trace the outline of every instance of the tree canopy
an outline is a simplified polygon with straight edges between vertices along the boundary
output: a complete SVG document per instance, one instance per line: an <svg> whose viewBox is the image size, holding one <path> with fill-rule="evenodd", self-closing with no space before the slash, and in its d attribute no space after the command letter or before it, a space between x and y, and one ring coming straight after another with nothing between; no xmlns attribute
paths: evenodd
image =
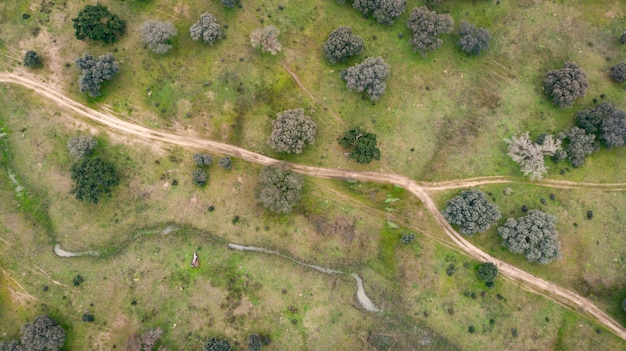
<svg viewBox="0 0 626 351"><path fill-rule="evenodd" d="M385 80L389 78L390 74L390 66L380 57L373 58L371 57L366 59L361 63L351 67L346 70L342 71L342 77L346 84L347 88L351 91L364 92L371 101L377 101L384 94L386 87Z"/></svg>
<svg viewBox="0 0 626 351"><path fill-rule="evenodd" d="M88 5L80 11L77 18L72 18L73 28L76 30L75 35L77 39L84 40L87 38L93 40L100 40L106 43L113 43L125 33L126 27L125 21L108 11L107 7L99 4L95 5Z"/></svg>
<svg viewBox="0 0 626 351"><path fill-rule="evenodd" d="M199 20L190 27L190 32L192 40L196 41L202 38L203 42L213 45L214 42L221 38L221 26L217 22L216 18L211 13L206 12L201 15Z"/></svg>
<svg viewBox="0 0 626 351"><path fill-rule="evenodd" d="M364 40L358 36L353 34L351 27L341 26L329 34L328 40L323 44L323 51L326 57L332 64L345 61L348 57L359 55L362 51L364 47Z"/></svg>
<svg viewBox="0 0 626 351"><path fill-rule="evenodd" d="M419 51L423 56L429 51L434 50L441 46L444 41L438 37L442 34L452 32L454 27L454 22L452 18L449 14L437 14L436 12L428 10L427 6L421 6L413 9L407 21L407 26L413 33L410 43L413 47L415 51Z"/></svg>
<svg viewBox="0 0 626 351"><path fill-rule="evenodd" d="M341 146L345 148L353 148L349 155L350 158L355 160L359 163L363 164L367 164L374 160L380 160L380 151L377 147L377 139L376 135L363 131L361 128L357 127L346 131L342 137L338 141Z"/></svg>
<svg viewBox="0 0 626 351"><path fill-rule="evenodd" d="M231 9L235 7L235 5L239 4L239 0L221 0L222 4L227 8L231 8Z"/></svg>
<svg viewBox="0 0 626 351"><path fill-rule="evenodd" d="M607 147L611 148L623 146L626 135L626 113L618 109L610 102L604 102L591 109L582 110L577 113L576 119L579 126L589 133L596 133L601 141L605 143Z"/></svg>
<svg viewBox="0 0 626 351"><path fill-rule="evenodd" d="M586 133L584 129L576 127L574 127L566 131L559 133L558 138L564 142L563 147L568 159L573 167L581 167L584 165L586 157L599 150L599 145L595 140L595 135Z"/></svg>
<svg viewBox="0 0 626 351"><path fill-rule="evenodd" d="M460 38L457 44L466 54L471 55L480 55L488 46L490 38L490 34L486 29L482 28L477 28L473 25L463 21L458 32Z"/></svg>
<svg viewBox="0 0 626 351"><path fill-rule="evenodd" d="M119 184L120 178L112 164L98 157L93 158L84 158L71 166L71 177L74 183L71 193L75 195L76 199L81 200L88 200L93 203L97 203L102 194L109 194L112 187Z"/></svg>
<svg viewBox="0 0 626 351"><path fill-rule="evenodd" d="M261 339L259 335L254 333L249 335L248 340L248 351L261 351L262 347Z"/></svg>
<svg viewBox="0 0 626 351"><path fill-rule="evenodd" d="M313 144L315 140L315 136L317 132L317 127L310 117L304 115L304 110L300 108L283 111L277 114L277 118L272 122L273 126L273 130L267 141L268 145L274 150L278 152L282 152L292 154L300 154L303 150L306 144Z"/></svg>
<svg viewBox="0 0 626 351"><path fill-rule="evenodd" d="M366 17L372 16L379 24L392 25L396 19L405 11L406 4L407 0L353 0L352 6L361 12Z"/></svg>
<svg viewBox="0 0 626 351"><path fill-rule="evenodd" d="M618 82L622 83L626 81L626 62L623 62L611 67L609 71L609 74L612 79Z"/></svg>
<svg viewBox="0 0 626 351"><path fill-rule="evenodd" d="M218 163L221 167L227 170L231 170L233 163L231 157L224 157L220 159Z"/></svg>
<svg viewBox="0 0 626 351"><path fill-rule="evenodd" d="M543 264L548 264L553 260L561 256L560 249L560 244L556 227L556 217L544 212L536 210L531 210L524 216L516 219L510 218L500 227L498 228L498 232L503 239L503 245L508 247L511 252L525 254L528 261Z"/></svg>
<svg viewBox="0 0 626 351"><path fill-rule="evenodd" d="M193 155L193 160L196 166L202 167L205 166L209 166L211 165L213 160L211 155L207 154L202 154L198 153Z"/></svg>
<svg viewBox="0 0 626 351"><path fill-rule="evenodd" d="M148 46L150 50L157 54L166 54L172 47L169 41L177 35L176 29L172 23L168 22L150 20L143 23L140 30L141 41Z"/></svg>
<svg viewBox="0 0 626 351"><path fill-rule="evenodd" d="M588 78L585 72L574 63L568 62L561 69L550 71L547 74L544 80L544 87L546 92L552 99L555 104L562 108L571 107L576 98L584 96L589 88Z"/></svg>
<svg viewBox="0 0 626 351"><path fill-rule="evenodd" d="M257 187L257 199L268 209L273 212L286 214L291 212L292 208L299 200L302 187L304 182L301 176L291 171L286 164L270 165L266 166L261 170Z"/></svg>
<svg viewBox="0 0 626 351"><path fill-rule="evenodd" d="M75 62L77 67L81 70L82 73L78 80L81 93L87 92L92 97L97 97L101 95L100 91L102 83L112 78L114 74L118 73L120 69L119 65L111 53L104 54L97 59L93 56L89 54L86 54L82 57L77 58Z"/></svg>
<svg viewBox="0 0 626 351"><path fill-rule="evenodd" d="M22 326L21 331L21 346L24 351L43 351L47 350L54 351L59 350L65 342L65 338L66 334L64 329L56 323L53 319L46 315L42 315L35 318L35 320Z"/></svg>
<svg viewBox="0 0 626 351"><path fill-rule="evenodd" d="M202 187L206 185L209 177L207 172L200 168L196 168L192 173L192 180L195 185Z"/></svg>
<svg viewBox="0 0 626 351"><path fill-rule="evenodd" d="M442 214L449 223L459 226L462 234L469 235L486 231L501 218L501 212L495 204L489 202L484 192L477 189L472 189L461 192L461 194L448 201L447 205Z"/></svg>

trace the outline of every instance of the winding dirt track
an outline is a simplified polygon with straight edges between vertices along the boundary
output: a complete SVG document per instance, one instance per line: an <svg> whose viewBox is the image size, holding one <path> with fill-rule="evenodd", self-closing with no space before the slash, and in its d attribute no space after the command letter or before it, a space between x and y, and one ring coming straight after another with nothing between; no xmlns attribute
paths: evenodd
<svg viewBox="0 0 626 351"><path fill-rule="evenodd" d="M417 182L404 176L375 172L365 172L342 169L321 168L295 164L290 164L293 170L306 175L324 178L359 180L393 184L405 188L419 198L451 240L470 256L480 261L488 261L496 263L501 274L524 289L543 296L563 305L570 307L581 313L586 313L624 340L626 340L626 329L587 299L557 285L528 273L493 257L474 246L452 228L440 213L428 192L469 187L478 185L516 182L513 178L497 177L485 177L436 183ZM157 141L166 144L172 144L188 148L208 150L215 153L233 156L251 162L264 165L278 163L278 160L227 144L213 141L177 135L149 129L117 118L109 114L91 109L57 92L54 88L30 78L10 73L0 73L0 82L17 84L30 89L56 103L61 107L69 109L97 123L114 132L120 132L150 142ZM532 184L557 188L599 189L618 191L626 190L626 183L610 184L578 183L565 181L543 180Z"/></svg>

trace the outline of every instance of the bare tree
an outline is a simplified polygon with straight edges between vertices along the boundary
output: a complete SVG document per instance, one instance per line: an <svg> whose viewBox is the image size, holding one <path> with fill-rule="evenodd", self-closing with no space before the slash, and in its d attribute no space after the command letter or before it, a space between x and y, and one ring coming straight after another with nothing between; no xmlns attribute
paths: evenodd
<svg viewBox="0 0 626 351"><path fill-rule="evenodd" d="M216 18L211 14L205 11L200 17L199 21L193 24L190 28L190 32L192 40L196 41L202 38L203 42L213 45L214 42L221 38L221 26L217 22Z"/></svg>
<svg viewBox="0 0 626 351"><path fill-rule="evenodd" d="M268 52L275 56L278 53L282 50L282 46L278 40L279 30L275 27L270 25L263 28L256 29L251 33L250 40L252 46L257 49L260 49L264 52Z"/></svg>
<svg viewBox="0 0 626 351"><path fill-rule="evenodd" d="M177 35L177 32L172 23L159 21L150 20L143 23L140 32L141 39L155 54L164 54L169 51L172 47L169 43L171 39Z"/></svg>
<svg viewBox="0 0 626 351"><path fill-rule="evenodd" d="M548 169L544 161L544 156L551 156L561 149L561 141L550 135L545 136L542 144L536 143L531 140L528 131L520 136L504 140L508 145L508 155L521 167L521 171L532 180L541 179Z"/></svg>
<svg viewBox="0 0 626 351"><path fill-rule="evenodd" d="M94 137L90 135L80 136L77 135L70 138L67 142L67 146L71 156L76 162L83 157L91 154L97 145L97 141Z"/></svg>

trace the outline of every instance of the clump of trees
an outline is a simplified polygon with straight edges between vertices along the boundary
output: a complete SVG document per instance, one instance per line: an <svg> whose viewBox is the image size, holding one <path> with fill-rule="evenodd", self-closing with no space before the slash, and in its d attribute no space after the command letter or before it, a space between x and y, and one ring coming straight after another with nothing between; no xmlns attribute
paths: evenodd
<svg viewBox="0 0 626 351"><path fill-rule="evenodd" d="M268 52L273 55L277 54L282 50L282 46L278 40L279 30L274 26L270 25L263 28L258 28L254 30L251 34L250 39L251 44L254 48L262 50L264 52Z"/></svg>
<svg viewBox="0 0 626 351"><path fill-rule="evenodd" d="M26 67L34 68L38 68L42 66L43 64L43 59L34 51L30 50L26 52L26 53L23 60L23 65Z"/></svg>
<svg viewBox="0 0 626 351"><path fill-rule="evenodd" d="M93 151L97 146L97 141L94 137L90 135L80 136L77 135L72 137L68 140L66 144L70 153L70 155L76 162L85 156L91 155Z"/></svg>
<svg viewBox="0 0 626 351"><path fill-rule="evenodd" d="M509 248L509 251L520 254L524 254L529 262L538 262L541 264L548 264L553 260L561 256L560 249L560 244L556 227L556 217L544 212L536 210L531 210L524 216L516 219L510 218L500 227L498 228L498 232L504 241L503 245Z"/></svg>
<svg viewBox="0 0 626 351"><path fill-rule="evenodd" d="M106 6L98 4L96 5L88 5L79 12L78 17L72 19L74 29L76 38L83 41L87 38L91 40L100 40L106 43L113 43L126 32L126 22L113 13L109 12Z"/></svg>
<svg viewBox="0 0 626 351"><path fill-rule="evenodd" d="M406 4L406 0L353 0L352 6L359 11L366 17L370 16L377 20L378 23L388 25L392 25L396 19L405 11ZM339 0L338 3L344 3L346 0Z"/></svg>
<svg viewBox="0 0 626 351"><path fill-rule="evenodd" d="M212 46L214 42L221 38L222 33L221 30L221 26L217 22L216 18L211 14L206 12L201 15L199 20L190 27L190 32L192 40L196 41L202 39L206 43Z"/></svg>
<svg viewBox="0 0 626 351"><path fill-rule="evenodd" d="M623 62L611 67L609 71L609 74L612 79L620 83L622 83L626 81L626 62Z"/></svg>
<svg viewBox="0 0 626 351"><path fill-rule="evenodd" d="M587 134L585 130L577 127L574 127L558 134L558 138L563 141L563 146L568 159L573 167L581 167L584 165L586 157L599 150L599 145L595 140L595 135L591 134Z"/></svg>
<svg viewBox="0 0 626 351"><path fill-rule="evenodd" d="M220 159L218 163L221 167L227 170L231 170L232 168L233 163L231 157L224 157Z"/></svg>
<svg viewBox="0 0 626 351"><path fill-rule="evenodd" d="M444 41L438 37L442 34L452 32L454 27L454 22L452 18L449 14L437 14L436 12L428 10L427 6L421 6L413 9L407 21L407 26L413 33L410 43L413 47L415 51L419 51L423 55L430 51L434 50L441 46Z"/></svg>
<svg viewBox="0 0 626 351"><path fill-rule="evenodd" d="M176 29L172 23L160 21L151 20L143 23L140 30L141 41L148 46L150 50L157 54L165 54L173 47L170 43L171 39L177 35Z"/></svg>
<svg viewBox="0 0 626 351"><path fill-rule="evenodd" d="M484 281L488 283L493 282L495 279L498 273L498 271L497 267L494 263L490 262L485 262L480 265L479 264L478 272L479 278Z"/></svg>
<svg viewBox="0 0 626 351"><path fill-rule="evenodd" d="M351 91L355 91L363 93L373 102L378 101L385 91L386 87L385 80L389 78L390 74L390 66L380 57L373 58L371 57L366 59L361 63L351 67L346 70L342 70L342 78L346 83L347 88Z"/></svg>
<svg viewBox="0 0 626 351"><path fill-rule="evenodd" d="M550 96L555 104L562 108L571 107L576 98L584 96L589 87L588 79L586 73L574 63L568 62L561 69L550 71L548 72L544 81L545 92Z"/></svg>
<svg viewBox="0 0 626 351"><path fill-rule="evenodd" d="M87 200L95 204L98 202L102 194L110 194L111 187L119 185L120 177L115 170L115 166L99 157L93 158L83 158L71 166L71 177L74 183L71 193L79 200Z"/></svg>
<svg viewBox="0 0 626 351"><path fill-rule="evenodd" d="M208 154L194 154L193 156L193 160L196 166L200 167L209 166L212 164L212 156Z"/></svg>
<svg viewBox="0 0 626 351"><path fill-rule="evenodd" d="M239 0L221 0L222 4L227 8L234 8L238 3L239 5Z"/></svg>
<svg viewBox="0 0 626 351"><path fill-rule="evenodd" d="M588 109L580 111L576 114L576 119L579 126L589 133L594 133L598 135L600 140L605 143L608 148L620 147L624 145L626 134L626 113L618 109L610 102L603 102L592 109Z"/></svg>
<svg viewBox="0 0 626 351"><path fill-rule="evenodd" d="M203 351L230 351L231 347L228 341L224 339L218 339L214 337L213 337L207 341L203 346Z"/></svg>
<svg viewBox="0 0 626 351"><path fill-rule="evenodd" d="M363 131L359 126L346 131L342 137L338 141L339 145L345 148L353 148L349 155L350 158L355 160L361 164L367 164L374 160L380 160L380 151L377 146L377 135Z"/></svg>
<svg viewBox="0 0 626 351"><path fill-rule="evenodd" d="M480 190L476 189L472 189L461 192L461 194L448 201L446 208L442 212L443 217L450 223L459 226L461 233L468 235L484 232L501 218L501 213L496 205L488 201L486 194Z"/></svg>
<svg viewBox="0 0 626 351"><path fill-rule="evenodd" d="M344 61L350 57L358 55L361 53L364 47L364 42L362 38L352 33L351 27L341 26L329 34L328 40L323 44L323 51L329 62L333 64Z"/></svg>
<svg viewBox="0 0 626 351"><path fill-rule="evenodd" d="M101 95L100 91L102 83L112 78L114 74L119 73L119 65L111 53L104 54L97 59L93 56L89 54L86 54L82 57L77 58L75 62L77 67L81 70L82 73L78 80L81 93L87 92L92 97L97 97Z"/></svg>
<svg viewBox="0 0 626 351"><path fill-rule="evenodd" d="M523 174L533 180L541 179L546 172L548 168L545 164L544 156L552 156L559 150L561 150L561 141L555 138L551 135L546 135L543 139L541 144L531 140L528 131L520 136L504 140L508 145L508 154L512 159L516 163L520 166Z"/></svg>
<svg viewBox="0 0 626 351"><path fill-rule="evenodd" d="M463 22L460 27L458 33L461 38L459 40L457 44L466 54L471 55L480 55L488 46L490 39L490 34L486 29L482 28L477 28L473 25L466 22Z"/></svg>
<svg viewBox="0 0 626 351"><path fill-rule="evenodd" d="M292 154L300 154L303 150L306 144L313 144L315 140L315 136L317 131L317 127L310 117L304 115L304 110L300 108L283 111L277 114L277 118L272 122L273 126L273 130L266 143L274 150L278 152L282 152Z"/></svg>
<svg viewBox="0 0 626 351"><path fill-rule="evenodd" d="M262 203L264 207L273 212L278 213L286 214L291 212L292 208L299 201L302 187L304 182L302 177L290 170L287 164L270 165L266 166L261 170L257 187L257 200Z"/></svg>
<svg viewBox="0 0 626 351"><path fill-rule="evenodd" d="M46 315L37 316L33 321L22 326L21 331L20 346L15 350L38 351L50 350L53 351L60 350L65 342L66 333L64 329L55 322L57 321Z"/></svg>

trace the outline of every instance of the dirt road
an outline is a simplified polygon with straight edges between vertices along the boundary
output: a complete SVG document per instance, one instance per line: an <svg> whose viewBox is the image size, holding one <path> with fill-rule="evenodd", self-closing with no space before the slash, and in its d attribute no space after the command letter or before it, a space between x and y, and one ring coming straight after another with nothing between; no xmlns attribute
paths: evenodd
<svg viewBox="0 0 626 351"><path fill-rule="evenodd" d="M393 184L405 188L419 198L451 240L470 256L480 261L488 261L496 263L501 274L526 290L538 294L590 316L626 341L626 329L587 299L557 285L528 273L493 257L474 246L448 224L437 208L428 191L451 189L487 184L502 183L510 183L515 180L499 177L488 177L437 183L419 183L409 178L393 174L322 168L296 164L289 164L293 169L300 173L315 177L339 179L350 179ZM149 129L117 118L109 114L91 109L65 96L53 88L30 77L21 76L11 73L0 73L0 82L17 84L33 90L37 93L55 102L60 107L68 109L114 132L123 133L148 142L156 141L166 144L172 144L188 148L205 150L220 154L233 156L251 162L264 165L276 163L280 161L235 146L213 141L177 135ZM596 188L620 190L626 189L626 184L612 184L608 185L545 180L534 184L543 186L577 188Z"/></svg>

